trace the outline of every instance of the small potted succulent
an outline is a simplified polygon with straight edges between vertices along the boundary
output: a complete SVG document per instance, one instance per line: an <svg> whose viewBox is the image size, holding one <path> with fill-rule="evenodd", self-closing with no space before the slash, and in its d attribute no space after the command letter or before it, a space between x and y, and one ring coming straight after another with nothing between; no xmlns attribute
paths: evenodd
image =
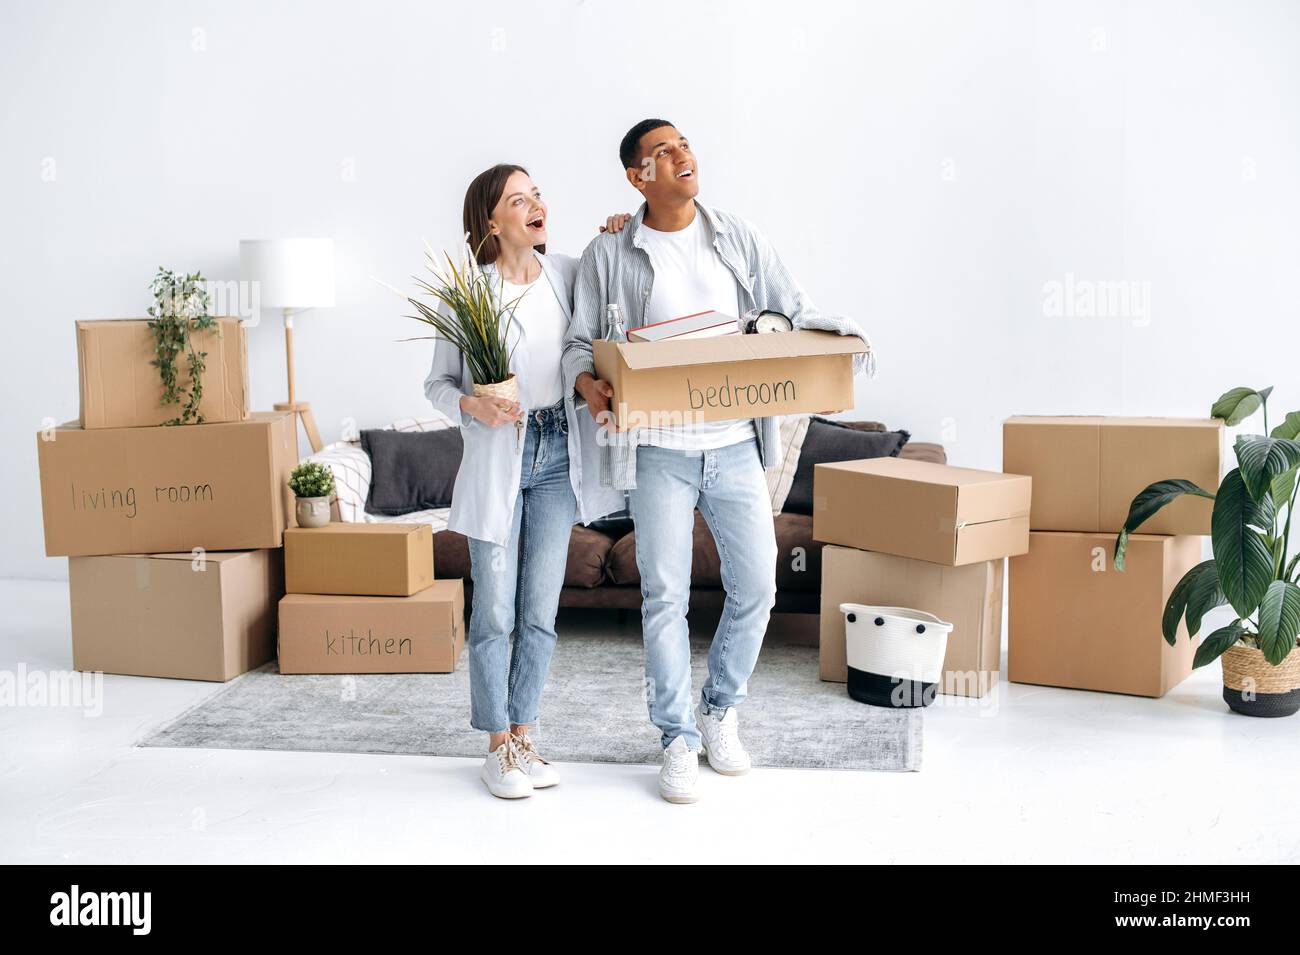
<svg viewBox="0 0 1300 955"><path fill-rule="evenodd" d="M296 497L296 520L300 527L321 527L331 522L330 502L335 490L334 474L328 467L317 462L308 461L295 466L288 482Z"/></svg>
<svg viewBox="0 0 1300 955"><path fill-rule="evenodd" d="M1300 462L1300 412L1292 412L1268 434L1245 434L1237 437L1234 448L1238 466L1224 476L1216 493L1211 493L1182 478L1156 482L1137 494L1116 543L1114 567L1122 572L1128 536L1165 505L1186 493L1213 500L1211 531L1213 558L1194 566L1173 589L1163 615L1163 637L1173 646L1180 619L1185 619L1189 637L1195 638L1207 611L1230 604L1236 619L1204 637L1195 654L1194 667L1222 658L1224 700L1233 711L1254 716L1289 716L1300 710L1300 554L1287 558ZM1268 389L1234 388L1213 404L1210 414L1232 427L1262 408L1264 432L1268 432Z"/></svg>

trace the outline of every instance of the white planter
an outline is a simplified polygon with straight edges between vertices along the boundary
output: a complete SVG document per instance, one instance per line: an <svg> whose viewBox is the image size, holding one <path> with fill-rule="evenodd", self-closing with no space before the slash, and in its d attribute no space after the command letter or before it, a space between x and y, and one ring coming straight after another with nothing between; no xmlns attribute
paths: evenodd
<svg viewBox="0 0 1300 955"><path fill-rule="evenodd" d="M296 517L298 526L306 528L322 527L330 523L331 518L330 501L330 496L303 498L296 498Z"/></svg>
<svg viewBox="0 0 1300 955"><path fill-rule="evenodd" d="M953 625L926 612L915 609L844 603L839 608L845 617L849 696L861 702L888 707L914 707L928 705L933 699L942 676L947 640Z"/></svg>

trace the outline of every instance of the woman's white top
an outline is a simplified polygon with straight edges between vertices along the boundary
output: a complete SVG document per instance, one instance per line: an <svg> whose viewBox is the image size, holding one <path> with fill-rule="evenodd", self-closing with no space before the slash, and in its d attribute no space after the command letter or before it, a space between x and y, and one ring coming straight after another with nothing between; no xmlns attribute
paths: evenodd
<svg viewBox="0 0 1300 955"><path fill-rule="evenodd" d="M525 285L518 285L502 280L501 300L504 305L517 300L512 320L521 324L529 354L529 380L521 389L521 404L528 409L546 408L557 404L563 396L561 357L569 322L552 287L539 270L537 279Z"/></svg>

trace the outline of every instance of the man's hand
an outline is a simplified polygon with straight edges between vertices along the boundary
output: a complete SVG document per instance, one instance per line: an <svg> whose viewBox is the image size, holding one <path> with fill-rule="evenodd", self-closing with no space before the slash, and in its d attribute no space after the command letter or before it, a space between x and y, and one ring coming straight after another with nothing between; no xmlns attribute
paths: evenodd
<svg viewBox="0 0 1300 955"><path fill-rule="evenodd" d="M488 427L498 427L505 424L512 424L518 421L521 413L520 405L516 402L496 397L463 395L459 401L460 409Z"/></svg>
<svg viewBox="0 0 1300 955"><path fill-rule="evenodd" d="M607 426L612 430L620 430L611 411L611 400L614 395L613 387L607 381L595 378L589 373L583 372L575 379L575 388L587 402L589 411L596 422Z"/></svg>

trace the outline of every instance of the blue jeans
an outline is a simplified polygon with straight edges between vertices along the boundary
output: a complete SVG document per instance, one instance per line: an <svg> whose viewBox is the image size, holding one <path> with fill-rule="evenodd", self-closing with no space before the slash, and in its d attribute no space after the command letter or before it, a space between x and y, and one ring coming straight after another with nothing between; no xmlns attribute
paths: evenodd
<svg viewBox="0 0 1300 955"><path fill-rule="evenodd" d="M569 541L577 507L570 480L564 404L528 412L519 484L509 545L504 546L469 537L473 594L468 640L472 728L491 733L506 731L511 724L537 724L539 702L556 640L555 619L566 567Z"/></svg>
<svg viewBox="0 0 1300 955"><path fill-rule="evenodd" d="M637 448L636 488L630 492L630 508L635 523L636 557L641 579L646 692L650 718L660 731L665 748L676 736L685 736L689 749L701 748L693 705L687 616L690 589L694 514L697 505L717 544L726 599L708 657L708 677L701 694L705 713L718 719L745 699L748 681L757 660L775 598L776 539L769 495L755 439L722 448L693 452L646 446Z"/></svg>

